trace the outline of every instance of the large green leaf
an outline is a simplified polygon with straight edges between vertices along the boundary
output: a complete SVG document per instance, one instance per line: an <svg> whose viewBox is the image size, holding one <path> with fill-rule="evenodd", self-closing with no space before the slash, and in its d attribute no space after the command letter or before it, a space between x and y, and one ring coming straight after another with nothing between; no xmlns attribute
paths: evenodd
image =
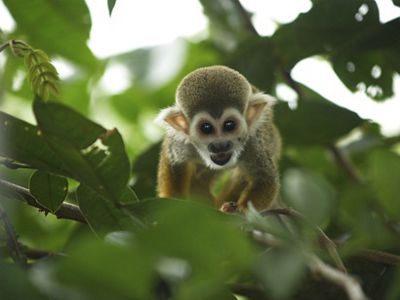
<svg viewBox="0 0 400 300"><path fill-rule="evenodd" d="M107 198L103 197L85 185L81 184L77 191L79 206L85 218L88 222L92 230L100 236L103 236L108 233L115 231L132 230L136 231L138 229L143 228L143 224L129 213L129 211Z"/></svg>
<svg viewBox="0 0 400 300"><path fill-rule="evenodd" d="M90 69L94 69L97 64L97 60L89 49L86 44L91 26L89 11L84 1L77 0L63 1L42 0L23 1L3 0L17 24L19 30L24 34L28 36L32 44L36 48L46 49L49 52L64 56L68 59Z"/></svg>
<svg viewBox="0 0 400 300"><path fill-rule="evenodd" d="M205 205L189 201L175 201L171 199L162 199L157 202L162 206L153 206L156 225L141 233L137 237L141 245L145 246L148 253L154 253L164 263L169 263L170 269L163 268L166 277L173 279L174 269L179 267L183 282L177 287L176 299L221 299L217 297L225 288L223 283L235 272L246 270L253 264L254 254L252 246L240 231L240 227L234 216L226 216ZM151 208L151 202L146 202L147 209ZM175 268L173 262L177 262ZM143 202L137 205L141 206Z"/></svg>
<svg viewBox="0 0 400 300"><path fill-rule="evenodd" d="M155 299L151 296L154 273L153 262L148 254L137 247L121 247L117 245L107 244L100 240L88 237L73 246L69 257L56 266L55 276L62 283L74 288L75 292L82 293L86 296L81 299L98 299L102 300L111 299Z"/></svg>
<svg viewBox="0 0 400 300"><path fill-rule="evenodd" d="M82 115L61 104L52 102L44 102L39 99L35 99L34 104L34 111L38 126L47 142L51 148L58 156L62 160L72 177L91 188L104 197L118 203L126 187L128 181L130 169L129 159L126 154L122 137L116 129L111 130L107 130L86 118Z"/></svg>
<svg viewBox="0 0 400 300"><path fill-rule="evenodd" d="M387 150L376 150L371 155L369 161L369 169L368 173L371 183L374 188L380 202L385 209L387 213L394 217L399 218L400 216L399 185L400 179L400 156Z"/></svg>
<svg viewBox="0 0 400 300"><path fill-rule="evenodd" d="M362 119L355 113L340 107L328 101L318 94L302 85L303 99L299 101L297 109L291 110L286 103L280 103L275 106L275 121L280 131L285 144L302 145L319 144L325 145L333 143L339 138L343 136L362 123Z"/></svg>
<svg viewBox="0 0 400 300"><path fill-rule="evenodd" d="M157 181L156 183L158 165L161 142L153 145L145 151L137 156L132 166L132 172L135 177L135 181L133 187L140 198L145 198L154 197L156 193L156 189Z"/></svg>
<svg viewBox="0 0 400 300"><path fill-rule="evenodd" d="M315 224L321 224L322 222L326 221L330 214L335 200L335 189L320 175L298 169L289 169L284 174L282 186L284 198L285 202L303 214L307 220Z"/></svg>
<svg viewBox="0 0 400 300"><path fill-rule="evenodd" d="M290 299L290 295L296 291L296 287L300 284L306 269L306 264L304 254L296 247L279 249L271 249L271 251L265 251L261 256L259 262L256 267L256 272L260 279L261 283L265 288L268 293L274 295L273 299Z"/></svg>
<svg viewBox="0 0 400 300"><path fill-rule="evenodd" d="M287 69L291 68L299 61L304 58L317 54L329 53L351 41L359 35L369 31L375 26L379 24L379 15L376 3L372 0L326 0L322 1L314 1L312 9L306 13L300 14L296 20L288 24L282 25L273 35L272 40L277 48L277 52L283 57L281 61ZM362 21L357 21L357 18L362 18ZM367 10L366 14L361 13ZM357 13L361 16L356 17Z"/></svg>
<svg viewBox="0 0 400 300"><path fill-rule="evenodd" d="M60 206L65 199L67 195L68 189L68 182L66 178L55 175L42 171L36 171L30 178L29 188L31 193L40 204L47 208L54 213Z"/></svg>
<svg viewBox="0 0 400 300"><path fill-rule="evenodd" d="M4 263L0 263L0 291L1 299L7 300L18 299L24 299L41 300L48 299L48 297L44 295L35 288L26 272L15 265Z"/></svg>
<svg viewBox="0 0 400 300"><path fill-rule="evenodd" d="M400 73L400 59L398 54L400 49L400 39L393 38L400 30L400 17L387 23L374 26L369 32L359 36L334 53L332 59L334 69L343 82L350 90L355 91L359 89L361 84L365 87L365 91L367 95L374 99L379 100L389 97L393 95L393 75L396 71Z"/></svg>
<svg viewBox="0 0 400 300"><path fill-rule="evenodd" d="M26 122L0 111L0 155L29 165L38 169L64 175L69 175L69 173L65 167L63 161L53 151L44 140L42 134L38 128Z"/></svg>

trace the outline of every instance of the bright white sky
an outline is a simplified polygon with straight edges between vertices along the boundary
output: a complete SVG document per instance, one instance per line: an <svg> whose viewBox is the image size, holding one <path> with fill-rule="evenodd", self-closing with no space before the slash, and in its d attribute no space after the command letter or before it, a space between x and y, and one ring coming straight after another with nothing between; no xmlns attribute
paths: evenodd
<svg viewBox="0 0 400 300"><path fill-rule="evenodd" d="M204 36L207 24L207 20L203 14L201 6L197 0L117 0L113 15L109 18L106 0L86 0L90 10L93 24L89 46L97 56L102 58L111 55L128 51L136 48L170 43L180 37ZM383 104L379 104L371 100L360 92L353 94L346 89L337 77L328 63L316 57L304 60L298 63L292 73L294 79L309 86L330 100L355 111L365 118L369 118L382 124L384 132L388 134L400 133L400 99L389 99ZM307 11L311 6L311 2L307 0L241 0L242 4L250 11L255 13L253 19L256 28L262 35L271 35L275 30L278 23L285 23L293 21L299 13ZM394 6L390 0L376 0L381 12L381 21L385 22L394 18L400 16L400 8ZM0 28L5 31L10 31L15 25L12 19L0 0ZM115 81L115 86L121 81L121 77L126 76L126 71L117 68L111 76L107 76L107 81ZM282 99L290 100L291 94L284 88L280 88L277 93ZM395 78L395 94L400 96L400 75ZM109 82L108 86L112 86L113 82Z"/></svg>

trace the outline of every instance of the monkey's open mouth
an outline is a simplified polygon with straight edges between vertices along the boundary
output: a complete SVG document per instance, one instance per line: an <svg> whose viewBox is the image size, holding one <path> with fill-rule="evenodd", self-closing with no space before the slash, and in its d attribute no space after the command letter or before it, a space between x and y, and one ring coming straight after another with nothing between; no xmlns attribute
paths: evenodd
<svg viewBox="0 0 400 300"><path fill-rule="evenodd" d="M212 161L216 164L221 166L226 164L230 159L232 155L232 153L226 152L220 152L222 153L213 154L210 156Z"/></svg>

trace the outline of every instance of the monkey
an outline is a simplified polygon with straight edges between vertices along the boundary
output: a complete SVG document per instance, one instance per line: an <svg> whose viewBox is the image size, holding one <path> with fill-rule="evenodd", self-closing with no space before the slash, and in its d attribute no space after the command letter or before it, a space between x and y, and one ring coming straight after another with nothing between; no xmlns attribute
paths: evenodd
<svg viewBox="0 0 400 300"><path fill-rule="evenodd" d="M281 150L281 140L279 132L273 122L272 106L276 102L275 98L259 91L249 83L247 79L237 71L222 65L199 68L186 75L178 85L175 96L175 104L161 110L155 120L167 130L161 147L157 179L157 188L158 196L164 198L183 198L197 196L207 199L217 208L226 212L245 212L248 208L249 201L258 211L271 207L276 200L279 190L278 162ZM230 177L219 194L213 195L211 191L216 179L227 170L231 170Z"/></svg>

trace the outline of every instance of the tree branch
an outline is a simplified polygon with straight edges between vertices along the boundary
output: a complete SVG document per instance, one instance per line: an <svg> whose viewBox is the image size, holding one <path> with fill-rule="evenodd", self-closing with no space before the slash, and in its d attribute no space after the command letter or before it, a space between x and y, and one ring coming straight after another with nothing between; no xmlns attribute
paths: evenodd
<svg viewBox="0 0 400 300"><path fill-rule="evenodd" d="M336 269L332 267L325 263L314 254L308 254L308 265L311 271L315 274L319 275L325 279L333 283L342 287L346 292L350 300L368 300L367 296L365 295L361 287L359 282L351 276Z"/></svg>
<svg viewBox="0 0 400 300"><path fill-rule="evenodd" d="M310 224L318 231L321 245L326 249L334 262L337 268L343 272L347 274L347 270L345 266L336 249L336 243L331 240L320 227L314 224ZM302 214L293 209L288 207L289 208L280 208L268 209L261 212L261 215L265 216L272 215L284 215L293 218L300 219L306 221Z"/></svg>
<svg viewBox="0 0 400 300"><path fill-rule="evenodd" d="M361 183L364 181L363 180L356 169L353 165L349 158L344 155L343 151L336 146L334 145L330 145L329 148L334 158L337 163L345 172L352 181L356 183Z"/></svg>
<svg viewBox="0 0 400 300"><path fill-rule="evenodd" d="M49 213L53 214L52 212L38 203L34 197L30 194L29 190L25 188L6 181L1 179L0 180L0 194L5 196L9 198L17 199L26 203L31 206L35 207L46 214ZM54 214L57 218L64 219L74 220L83 223L87 223L83 215L78 206L73 204L67 203L63 203L60 207Z"/></svg>

